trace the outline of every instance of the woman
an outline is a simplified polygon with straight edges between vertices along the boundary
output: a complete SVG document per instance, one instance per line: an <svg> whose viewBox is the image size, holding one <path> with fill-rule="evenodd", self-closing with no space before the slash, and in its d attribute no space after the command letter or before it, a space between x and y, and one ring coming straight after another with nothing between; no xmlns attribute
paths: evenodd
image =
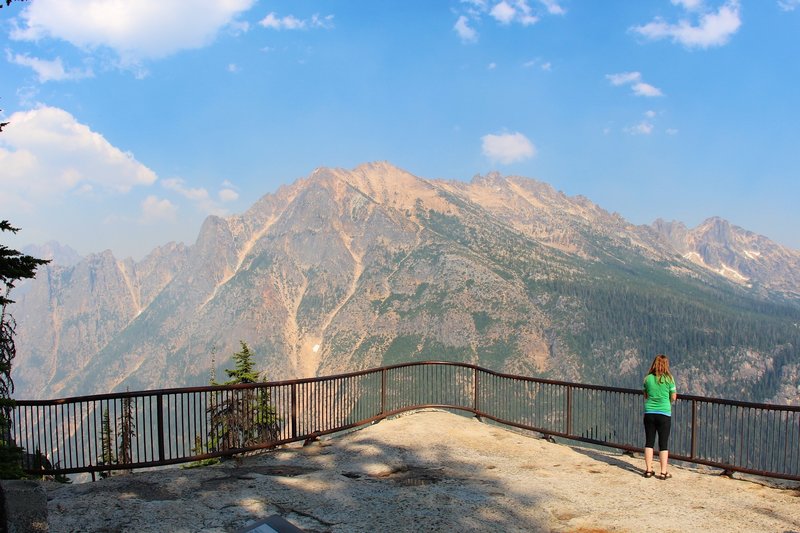
<svg viewBox="0 0 800 533"><path fill-rule="evenodd" d="M676 401L677 395L675 381L669 370L669 361L666 355L660 354L655 357L649 371L644 380L643 386L645 405L644 423L646 440L645 449L645 467L644 478L654 477L653 462L655 435L658 434L659 448L660 473L657 477L663 481L673 476L667 471L668 463L668 442L671 425L671 406Z"/></svg>

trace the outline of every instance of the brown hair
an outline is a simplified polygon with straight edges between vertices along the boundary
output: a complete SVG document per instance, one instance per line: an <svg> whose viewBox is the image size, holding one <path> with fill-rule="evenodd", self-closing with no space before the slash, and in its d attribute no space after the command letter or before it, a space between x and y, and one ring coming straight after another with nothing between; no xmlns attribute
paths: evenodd
<svg viewBox="0 0 800 533"><path fill-rule="evenodd" d="M659 383L663 382L665 376L671 381L675 381L669 369L669 360L667 356L659 353L654 359L650 367L648 374L653 374Z"/></svg>

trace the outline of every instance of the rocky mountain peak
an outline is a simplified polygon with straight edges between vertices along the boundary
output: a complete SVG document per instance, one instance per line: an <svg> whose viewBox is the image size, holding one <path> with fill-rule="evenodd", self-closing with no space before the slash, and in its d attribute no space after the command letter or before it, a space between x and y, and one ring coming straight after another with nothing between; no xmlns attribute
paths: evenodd
<svg viewBox="0 0 800 533"><path fill-rule="evenodd" d="M570 197L546 184L527 178L490 173L467 182L424 179L383 161L350 169L320 167L309 176L264 196L242 215L206 218L193 246L166 245L139 262L116 261L109 252L82 259L75 267L46 267L19 301L18 371L20 390L80 393L207 383L212 353L232 354L244 339L262 359L258 363L275 380L334 373L423 358L481 362L494 369L526 374L546 373L559 379L587 379L580 358L602 355L616 374L638 372L639 329L621 332L630 308L605 313L618 296L631 305L659 297L672 309L665 321L687 316L681 298L669 299L670 282L689 295L698 279L720 291L732 287L718 276L795 295L800 285L800 265L797 254L719 219L689 231L680 223L657 221L651 228L633 225L580 196ZM604 326L598 338L589 327L600 320ZM670 281L654 290L653 279ZM584 314L601 300L602 310Z"/></svg>
<svg viewBox="0 0 800 533"><path fill-rule="evenodd" d="M42 245L29 245L23 248L22 252L38 258L51 260L53 264L58 264L64 266L71 266L77 264L82 258L79 253L70 247L54 241L49 241Z"/></svg>
<svg viewBox="0 0 800 533"><path fill-rule="evenodd" d="M718 244L733 245L737 236L751 238L753 235L739 227L732 226L728 221L716 216L707 219L700 224L695 230L696 238L711 240Z"/></svg>
<svg viewBox="0 0 800 533"><path fill-rule="evenodd" d="M506 178L502 174L497 171L491 171L484 175L477 174L472 178L471 183L477 185L485 187L498 186L504 186L506 183Z"/></svg>
<svg viewBox="0 0 800 533"><path fill-rule="evenodd" d="M651 226L666 242L687 259L700 266L735 282L749 287L758 286L792 295L800 295L800 252L786 248L764 237L737 226L724 219L715 216L705 220L692 230L681 223L657 220Z"/></svg>

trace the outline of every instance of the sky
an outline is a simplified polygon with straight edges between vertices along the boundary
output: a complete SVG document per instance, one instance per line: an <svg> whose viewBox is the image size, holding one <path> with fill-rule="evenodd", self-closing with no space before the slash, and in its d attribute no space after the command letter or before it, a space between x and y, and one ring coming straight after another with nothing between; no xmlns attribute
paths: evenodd
<svg viewBox="0 0 800 533"><path fill-rule="evenodd" d="M142 259L150 250L174 240L192 245L206 216L241 214L259 198L322 167L352 168L369 161L387 161L423 178L467 180L492 171L536 179L570 195L581 195L636 224L649 224L658 218L681 221L692 228L713 215L800 251L800 0L328 0L323 2L254 0L31 0L0 8L0 119L9 123L0 134L0 217L22 229L17 235L0 234L3 244L20 247L55 240L85 255L111 249L118 258Z"/></svg>

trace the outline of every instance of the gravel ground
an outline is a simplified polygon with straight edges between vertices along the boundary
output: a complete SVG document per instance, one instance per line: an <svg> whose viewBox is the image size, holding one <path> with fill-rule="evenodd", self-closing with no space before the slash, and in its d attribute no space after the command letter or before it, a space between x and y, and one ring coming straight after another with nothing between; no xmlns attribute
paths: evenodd
<svg viewBox="0 0 800 533"><path fill-rule="evenodd" d="M516 531L594 532L685 531L800 532L800 490L796 485L780 488L688 468L672 467L673 478L665 481L641 477L642 459L611 452L558 444L447 412L424 411L388 420L342 436L325 439L304 447L296 443L267 453L208 467L141 472L89 483L68 485L46 482L50 532L153 532L236 531L259 519L277 513L304 530L321 532Z"/></svg>

